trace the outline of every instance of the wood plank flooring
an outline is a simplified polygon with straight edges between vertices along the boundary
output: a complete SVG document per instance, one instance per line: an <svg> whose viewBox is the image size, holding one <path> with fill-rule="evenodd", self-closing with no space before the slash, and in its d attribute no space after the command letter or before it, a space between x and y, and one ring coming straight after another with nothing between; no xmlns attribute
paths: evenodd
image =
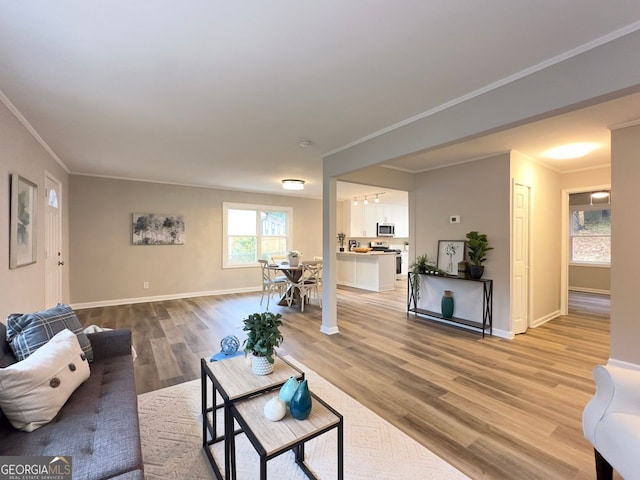
<svg viewBox="0 0 640 480"><path fill-rule="evenodd" d="M512 340L489 337L406 315L406 282L399 282L396 292L373 293L347 288L338 289L339 335L328 336L320 333L321 311L317 305L309 305L302 314L298 308L280 307L271 302L271 311L282 313L284 342L279 353L292 355L473 479L595 479L592 449L581 432L581 412L595 390L591 374L592 366L606 362L609 354L609 323L604 315L572 314L552 321ZM108 328L131 328L138 357L134 367L139 394L199 377L199 359L218 352L220 340L230 333L243 340L242 319L251 313L264 311L259 294L248 293L79 310L78 315L84 325L97 324Z"/></svg>

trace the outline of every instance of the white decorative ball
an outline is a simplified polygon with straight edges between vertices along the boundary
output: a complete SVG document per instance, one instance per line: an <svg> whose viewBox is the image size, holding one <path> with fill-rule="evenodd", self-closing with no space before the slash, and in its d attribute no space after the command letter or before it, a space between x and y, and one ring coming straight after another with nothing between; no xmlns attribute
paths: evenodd
<svg viewBox="0 0 640 480"><path fill-rule="evenodd" d="M267 419L271 421L278 421L282 419L286 415L287 409L286 404L277 396L269 400L265 405L264 410L264 414Z"/></svg>

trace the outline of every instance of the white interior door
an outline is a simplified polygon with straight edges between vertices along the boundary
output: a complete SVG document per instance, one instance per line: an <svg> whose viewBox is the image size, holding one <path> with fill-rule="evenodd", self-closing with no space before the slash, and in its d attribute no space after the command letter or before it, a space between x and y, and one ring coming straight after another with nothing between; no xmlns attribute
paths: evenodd
<svg viewBox="0 0 640 480"><path fill-rule="evenodd" d="M526 332L529 325L529 208L530 188L526 186L515 184L513 196L513 252L512 263L513 267L512 290L512 308L513 332L517 334Z"/></svg>
<svg viewBox="0 0 640 480"><path fill-rule="evenodd" d="M47 173L45 176L45 192L46 196L45 219L45 304L47 308L53 306L62 301L63 268L64 264L62 256L61 199L61 183Z"/></svg>

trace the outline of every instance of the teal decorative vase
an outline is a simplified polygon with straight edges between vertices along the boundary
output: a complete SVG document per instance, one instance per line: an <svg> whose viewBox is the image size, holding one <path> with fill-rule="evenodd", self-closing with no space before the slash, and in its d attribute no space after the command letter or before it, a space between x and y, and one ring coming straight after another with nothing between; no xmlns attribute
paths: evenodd
<svg viewBox="0 0 640 480"><path fill-rule="evenodd" d="M308 386L307 380L303 380L299 385L290 401L290 410L293 417L299 420L304 420L309 416L312 406L312 400Z"/></svg>
<svg viewBox="0 0 640 480"><path fill-rule="evenodd" d="M445 290L443 296L441 300L441 311L443 318L449 319L453 317L454 305L454 299L452 295L452 291Z"/></svg>
<svg viewBox="0 0 640 480"><path fill-rule="evenodd" d="M287 405L289 405L293 396L295 393L299 385L299 383L295 376L291 376L282 386L279 392L279 398Z"/></svg>

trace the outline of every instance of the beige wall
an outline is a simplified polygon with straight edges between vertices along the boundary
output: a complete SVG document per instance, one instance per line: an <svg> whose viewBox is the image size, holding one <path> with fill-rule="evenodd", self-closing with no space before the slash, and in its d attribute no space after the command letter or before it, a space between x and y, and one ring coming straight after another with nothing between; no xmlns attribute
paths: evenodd
<svg viewBox="0 0 640 480"><path fill-rule="evenodd" d="M258 267L248 268L222 269L222 202L234 202L293 207L293 247L303 252L305 258L322 254L322 201L288 196L271 195L79 176L70 176L71 253L70 264L71 278L71 300L75 305L99 302L115 303L143 297L178 296L210 292L215 293L255 290L261 286L260 273ZM133 212L140 212L183 215L185 222L185 244L181 246L132 246L131 241L131 225ZM145 281L149 281L149 289L142 289Z"/></svg>
<svg viewBox="0 0 640 480"><path fill-rule="evenodd" d="M436 263L438 240L464 240L467 232L474 230L487 234L490 243L495 249L489 252L485 267L484 278L494 279L493 316L493 326L502 336L511 331L510 322L510 303L509 260L510 239L509 200L510 158L508 154L491 158L446 168L429 171L416 176L416 186L413 195L415 206L410 218L413 228L415 249L411 249L411 261L418 255L426 254ZM449 224L450 215L461 215L461 224Z"/></svg>
<svg viewBox="0 0 640 480"><path fill-rule="evenodd" d="M611 285L610 278L611 269L609 267L569 265L569 290L571 290L605 294L610 292Z"/></svg>
<svg viewBox="0 0 640 480"><path fill-rule="evenodd" d="M2 322L10 312L27 312L45 308L44 271L45 256L44 217L45 200L44 187L45 171L49 172L62 183L62 216L63 248L62 257L66 259L68 250L68 210L67 206L68 192L68 174L44 149L4 104L0 102L0 223L2 233L0 237L0 318ZM37 263L15 269L9 269L9 196L10 174L18 174L38 185L39 201L37 207ZM65 265L63 269L63 301L69 301L68 269Z"/></svg>
<svg viewBox="0 0 640 480"><path fill-rule="evenodd" d="M511 154L512 181L531 187L530 210L530 295L529 301L531 315L529 325L536 325L556 317L560 312L560 301L561 291L560 284L562 243L561 202L560 175L514 150Z"/></svg>
<svg viewBox="0 0 640 480"><path fill-rule="evenodd" d="M638 311L638 289L640 285L640 257L638 253L638 238L640 238L640 224L637 220L638 216L638 204L637 193L640 182L640 171L638 160L640 149L640 126L637 125L612 131L612 198L612 231L611 296L611 337L610 358L640 365L640 350L637 345L640 334L640 315Z"/></svg>

